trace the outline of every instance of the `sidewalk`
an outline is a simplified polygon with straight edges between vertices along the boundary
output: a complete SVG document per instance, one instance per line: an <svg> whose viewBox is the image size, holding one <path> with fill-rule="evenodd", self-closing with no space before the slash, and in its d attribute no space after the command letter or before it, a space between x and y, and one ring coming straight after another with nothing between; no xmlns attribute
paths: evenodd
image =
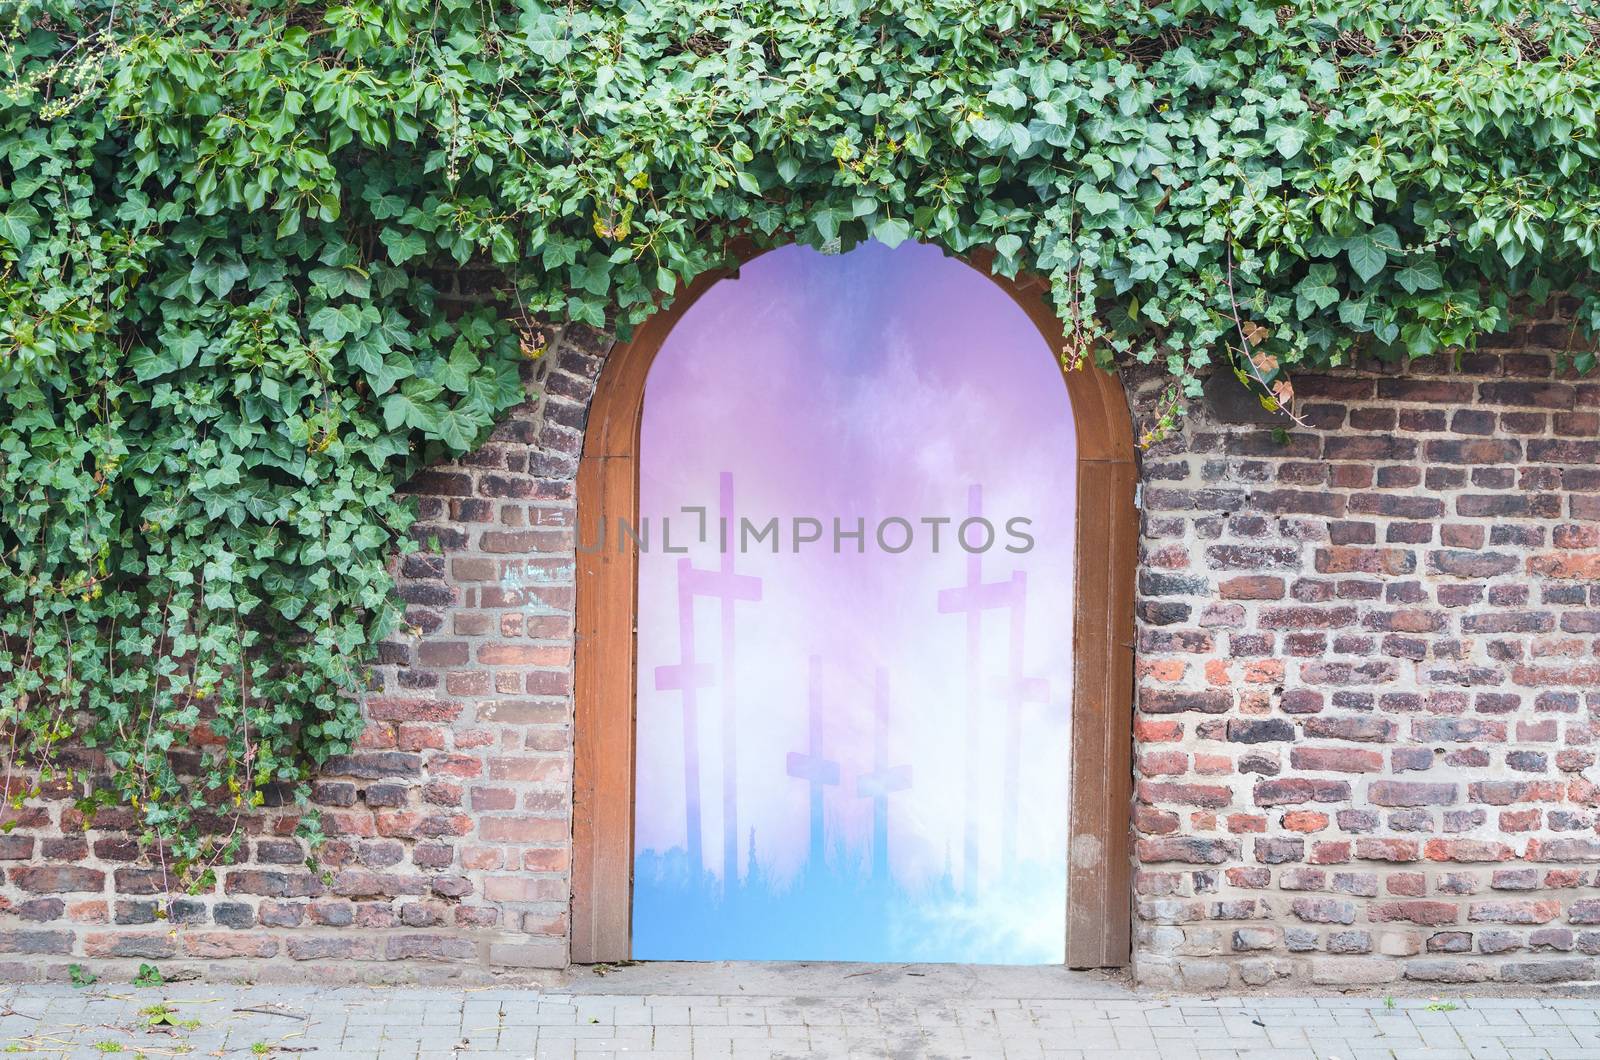
<svg viewBox="0 0 1600 1060"><path fill-rule="evenodd" d="M1484 998L1142 997L1107 979L1055 969L884 968L872 966L652 965L614 970L603 977L582 969L550 989L166 985L14 986L0 989L0 1052L47 1057L302 1056L352 1060L494 1056L565 1060L597 1060L602 1057L705 1058L849 1057L1098 1060L1268 1058L1600 1058L1600 1006L1593 1000Z"/></svg>

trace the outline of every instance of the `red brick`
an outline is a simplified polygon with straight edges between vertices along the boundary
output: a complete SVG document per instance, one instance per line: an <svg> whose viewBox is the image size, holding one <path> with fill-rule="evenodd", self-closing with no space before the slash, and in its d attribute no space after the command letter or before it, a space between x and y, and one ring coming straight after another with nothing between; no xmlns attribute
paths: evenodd
<svg viewBox="0 0 1600 1060"><path fill-rule="evenodd" d="M222 932L182 933L180 936L184 954L193 957L219 959L248 957L267 958L277 955L280 946L279 942L273 935L242 933L229 931Z"/></svg>
<svg viewBox="0 0 1600 1060"><path fill-rule="evenodd" d="M1427 894L1427 877L1421 872L1391 872L1385 877L1385 889L1389 894L1412 897L1421 897Z"/></svg>
<svg viewBox="0 0 1600 1060"><path fill-rule="evenodd" d="M1415 806L1440 806L1453 804L1458 799L1458 786L1454 784L1380 780L1372 782L1367 796L1375 805L1404 807Z"/></svg>
<svg viewBox="0 0 1600 1060"><path fill-rule="evenodd" d="M1179 784L1165 782L1141 781L1138 786L1139 796L1142 801L1158 805L1174 805L1216 808L1228 806L1232 801L1232 790L1225 785Z"/></svg>
<svg viewBox="0 0 1600 1060"><path fill-rule="evenodd" d="M1159 837L1139 840L1136 845L1140 861L1148 863L1177 862L1200 864L1218 864L1239 857L1239 843L1235 840L1209 839L1198 837Z"/></svg>
<svg viewBox="0 0 1600 1060"><path fill-rule="evenodd" d="M1467 839L1431 839L1423 846L1426 859L1435 861L1484 862L1504 861L1513 857L1514 853L1507 844L1490 841Z"/></svg>
<svg viewBox="0 0 1600 1060"><path fill-rule="evenodd" d="M491 665L553 666L566 662L570 656L570 649L566 647L508 643L491 643L480 646L477 652L478 662Z"/></svg>
<svg viewBox="0 0 1600 1060"><path fill-rule="evenodd" d="M1356 855L1357 859L1396 862L1414 861L1419 859L1419 849L1416 841L1393 838L1371 838L1364 837L1356 839Z"/></svg>
<svg viewBox="0 0 1600 1060"><path fill-rule="evenodd" d="M1253 793L1256 804L1260 806L1271 806L1344 801L1350 797L1350 784L1343 781L1316 780L1305 778L1286 778L1279 780L1267 780L1256 784Z"/></svg>
<svg viewBox="0 0 1600 1060"><path fill-rule="evenodd" d="M25 865L10 869L8 874L11 883L25 892L50 894L81 892L96 892L103 889L105 882L105 872L84 867L65 865Z"/></svg>
<svg viewBox="0 0 1600 1060"><path fill-rule="evenodd" d="M1562 904L1559 900L1495 900L1471 902L1468 911L1468 920L1480 922L1494 922L1516 924L1544 924L1553 921L1561 914Z"/></svg>
<svg viewBox="0 0 1600 1060"><path fill-rule="evenodd" d="M1439 926L1458 922L1461 910L1456 903L1440 901L1381 902L1368 907L1368 917L1373 923L1403 921L1425 926Z"/></svg>
<svg viewBox="0 0 1600 1060"><path fill-rule="evenodd" d="M568 898L566 881L558 878L540 878L520 876L490 876L484 880L484 897L491 901L528 902L549 902L564 901Z"/></svg>
<svg viewBox="0 0 1600 1060"><path fill-rule="evenodd" d="M570 837L571 827L570 822L564 819L525 816L509 817L495 816L482 818L478 825L479 836L487 842L530 843L546 844L567 841Z"/></svg>
<svg viewBox="0 0 1600 1060"><path fill-rule="evenodd" d="M1574 552L1570 553L1548 553L1529 556L1525 562L1529 574L1556 579L1594 581L1600 580L1600 552Z"/></svg>
<svg viewBox="0 0 1600 1060"><path fill-rule="evenodd" d="M1278 576L1246 575L1227 579L1218 583L1218 595L1224 599L1257 600L1271 600L1282 599L1285 594L1285 580Z"/></svg>
<svg viewBox="0 0 1600 1060"><path fill-rule="evenodd" d="M1378 772L1383 769L1383 756L1381 752L1360 748L1330 747L1296 747L1291 750L1290 760L1293 768L1316 772L1333 771L1351 773Z"/></svg>
<svg viewBox="0 0 1600 1060"><path fill-rule="evenodd" d="M170 932L108 932L86 934L83 943L83 951L86 956L108 958L139 958L160 959L175 956L177 952L177 943Z"/></svg>

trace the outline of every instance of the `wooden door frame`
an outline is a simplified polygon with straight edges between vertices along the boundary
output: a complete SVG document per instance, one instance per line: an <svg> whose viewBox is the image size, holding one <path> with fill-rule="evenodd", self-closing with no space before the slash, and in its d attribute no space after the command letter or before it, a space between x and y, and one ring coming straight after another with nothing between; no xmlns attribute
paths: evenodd
<svg viewBox="0 0 1600 1060"><path fill-rule="evenodd" d="M715 283L738 273L734 269L705 274L607 356L590 408L578 473L576 523L579 542L606 541L605 547L577 554L571 960L578 964L630 959L635 754L637 551L631 546L619 552L601 532L623 519L638 525L638 469L643 401L648 369L679 318ZM1132 771L1133 603L1139 525L1135 505L1136 471L1132 423L1122 387L1113 373L1088 367L1062 372L1076 426L1077 469L1074 650L1066 962L1074 968L1127 965L1130 956L1131 910L1130 820ZM987 253L967 262L1010 295L1054 348L1060 348L1065 330L1048 302L1048 283L1035 275L1012 280L990 274Z"/></svg>

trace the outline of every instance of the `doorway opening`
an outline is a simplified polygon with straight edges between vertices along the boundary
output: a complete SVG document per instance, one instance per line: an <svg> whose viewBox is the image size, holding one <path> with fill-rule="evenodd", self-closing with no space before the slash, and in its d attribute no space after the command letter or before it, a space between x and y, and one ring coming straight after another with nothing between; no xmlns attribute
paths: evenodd
<svg viewBox="0 0 1600 1060"><path fill-rule="evenodd" d="M1133 522L1131 428L1116 380L1094 369L1062 373L1057 356L1060 330L1034 287L1001 283L929 246L868 244L841 256L791 246L755 258L733 279L707 280L610 357L592 410L579 482L579 632L573 960L631 958L1125 964L1129 917L1127 829Z"/></svg>

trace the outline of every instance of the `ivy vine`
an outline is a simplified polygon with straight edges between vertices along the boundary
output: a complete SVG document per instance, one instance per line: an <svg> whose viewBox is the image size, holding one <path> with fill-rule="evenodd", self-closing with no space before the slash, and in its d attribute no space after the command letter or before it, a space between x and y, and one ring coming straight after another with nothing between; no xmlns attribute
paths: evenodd
<svg viewBox="0 0 1600 1060"><path fill-rule="evenodd" d="M1457 349L1508 323L1511 302L1566 292L1575 308L1574 367L1595 367L1581 335L1600 329L1600 14L1594 0L1365 0L1280 7L1246 0L670 0L12 0L0 6L0 702L14 806L49 784L70 783L85 807L133 805L148 846L181 882L231 851L241 818L270 785L295 786L358 737L363 668L400 619L387 564L413 518L398 489L420 466L470 450L518 400L537 318L628 329L700 272L724 264L732 241L846 249L864 239L931 241L959 254L989 247L996 271L1047 276L1072 362L1125 356L1166 368L1176 404L1211 363L1232 365L1274 402L1292 401L1291 370ZM457 316L435 284L456 266L498 276L499 302Z"/></svg>

